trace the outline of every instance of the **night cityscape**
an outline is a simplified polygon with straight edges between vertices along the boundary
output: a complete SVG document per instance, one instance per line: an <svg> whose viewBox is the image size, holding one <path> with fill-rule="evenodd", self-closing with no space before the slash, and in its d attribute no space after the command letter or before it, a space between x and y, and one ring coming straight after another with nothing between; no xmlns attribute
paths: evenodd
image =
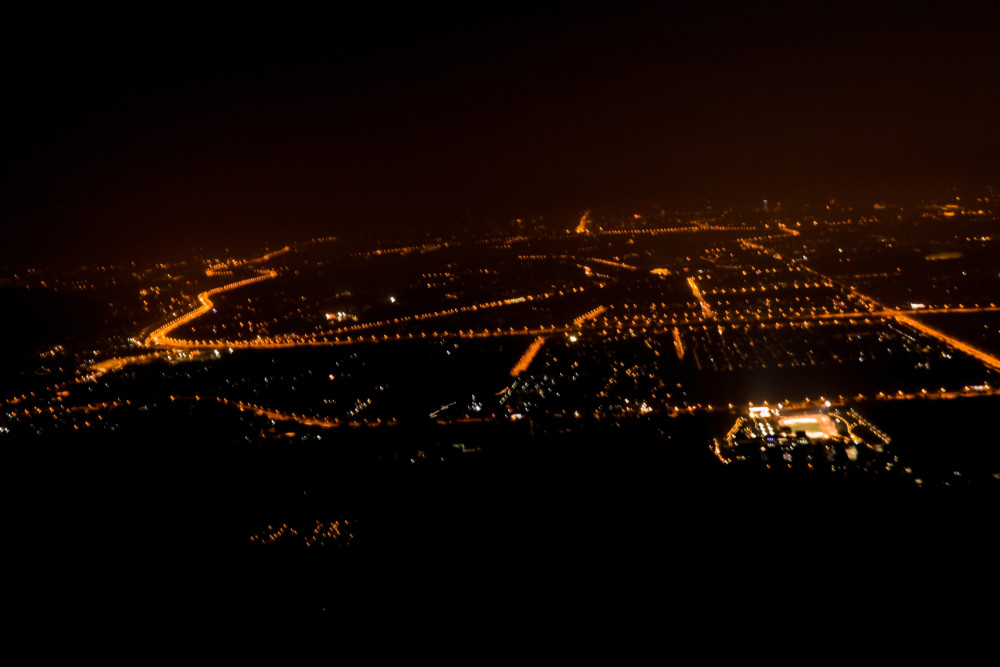
<svg viewBox="0 0 1000 667"><path fill-rule="evenodd" d="M848 570L924 594L942 579L987 577L1000 490L1000 450L992 415L1000 407L1000 55L989 28L997 10L984 4L816 10L780 5L641 3L611 7L593 3L578 7L408 11L390 19L356 8L328 26L189 24L175 17L153 31L92 42L59 25L14 73L0 181L0 293L5 313L0 378L0 435L11 502L8 539L28 582L45 582L29 607L53 624L73 623L86 599L112 600L118 617L164 612L285 621L311 639L357 600L504 594L571 608L574 600L722 596L733 590L783 591ZM944 550L950 555L918 578L907 569ZM4 47L14 53L33 39L28 33Z"/></svg>

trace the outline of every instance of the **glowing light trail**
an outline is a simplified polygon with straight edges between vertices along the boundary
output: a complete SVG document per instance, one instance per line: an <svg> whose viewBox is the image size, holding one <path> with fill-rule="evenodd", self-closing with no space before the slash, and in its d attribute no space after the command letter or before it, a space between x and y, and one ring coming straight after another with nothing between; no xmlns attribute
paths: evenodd
<svg viewBox="0 0 1000 667"><path fill-rule="evenodd" d="M197 296L200 306L156 329L147 337L144 343L146 347L176 347L187 348L207 346L169 337L170 332L192 321L210 311L215 306L210 297L220 293L265 280L277 277L277 272L270 269L263 269L257 276L232 283L199 293Z"/></svg>
<svg viewBox="0 0 1000 667"><path fill-rule="evenodd" d="M528 368L536 355L541 348L545 341L544 337L539 336L532 341L528 348L519 360L511 370L509 374L513 377L517 377Z"/></svg>
<svg viewBox="0 0 1000 667"><path fill-rule="evenodd" d="M693 294L700 304L706 318L711 318L714 316L710 307L710 306L703 297L693 277L689 277L687 280Z"/></svg>
<svg viewBox="0 0 1000 667"><path fill-rule="evenodd" d="M898 311L891 311L892 317L899 322L937 339L977 359L995 370L1000 370L1000 359L986 352L937 330L907 316Z"/></svg>

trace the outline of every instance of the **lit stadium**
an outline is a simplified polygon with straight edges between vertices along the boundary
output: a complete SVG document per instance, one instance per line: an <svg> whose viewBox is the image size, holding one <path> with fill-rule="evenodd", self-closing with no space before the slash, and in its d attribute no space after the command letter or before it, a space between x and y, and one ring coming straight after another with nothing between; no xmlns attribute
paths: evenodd
<svg viewBox="0 0 1000 667"><path fill-rule="evenodd" d="M778 424L789 429L795 433L804 432L809 439L824 439L838 435L837 425L828 414L820 412L810 412L786 415L778 417Z"/></svg>

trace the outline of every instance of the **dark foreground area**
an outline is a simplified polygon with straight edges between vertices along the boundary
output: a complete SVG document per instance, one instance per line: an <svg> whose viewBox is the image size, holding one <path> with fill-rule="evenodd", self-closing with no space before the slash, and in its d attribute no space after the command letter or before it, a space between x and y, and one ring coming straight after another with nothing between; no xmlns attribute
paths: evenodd
<svg viewBox="0 0 1000 667"><path fill-rule="evenodd" d="M15 554L16 605L30 626L86 635L109 625L149 637L276 633L307 639L335 633L341 620L431 613L486 619L515 607L522 616L609 614L619 620L661 613L666 607L705 610L715 605L745 604L745 596L799 596L809 591L810 604L884 594L890 599L982 585L992 566L996 484L917 488L904 477L852 477L841 474L763 473L719 464L704 445L704 424L695 419L596 424L570 429L521 423L490 427L418 424L320 433L324 438L284 438L218 409L194 411L179 405L156 415L121 413L115 432L20 442L6 450L4 467L9 495L8 543Z"/></svg>

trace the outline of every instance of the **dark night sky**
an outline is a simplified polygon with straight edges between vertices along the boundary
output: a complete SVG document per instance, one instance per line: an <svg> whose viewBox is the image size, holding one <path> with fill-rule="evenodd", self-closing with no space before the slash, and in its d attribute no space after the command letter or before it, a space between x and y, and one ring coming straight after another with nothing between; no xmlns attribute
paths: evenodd
<svg viewBox="0 0 1000 667"><path fill-rule="evenodd" d="M0 265L67 260L83 263L121 257L172 259L194 245L239 247L384 228L449 229L470 219L655 200L669 207L716 201L740 202L884 193L902 188L1000 182L1000 48L996 37L1000 14L990 3L833 3L821 10L809 3L665 2L546 5L546 10L514 2L491 8L358 9L318 14L137 14L23 15L7 22L2 48L4 68L4 147L0 162Z"/></svg>

